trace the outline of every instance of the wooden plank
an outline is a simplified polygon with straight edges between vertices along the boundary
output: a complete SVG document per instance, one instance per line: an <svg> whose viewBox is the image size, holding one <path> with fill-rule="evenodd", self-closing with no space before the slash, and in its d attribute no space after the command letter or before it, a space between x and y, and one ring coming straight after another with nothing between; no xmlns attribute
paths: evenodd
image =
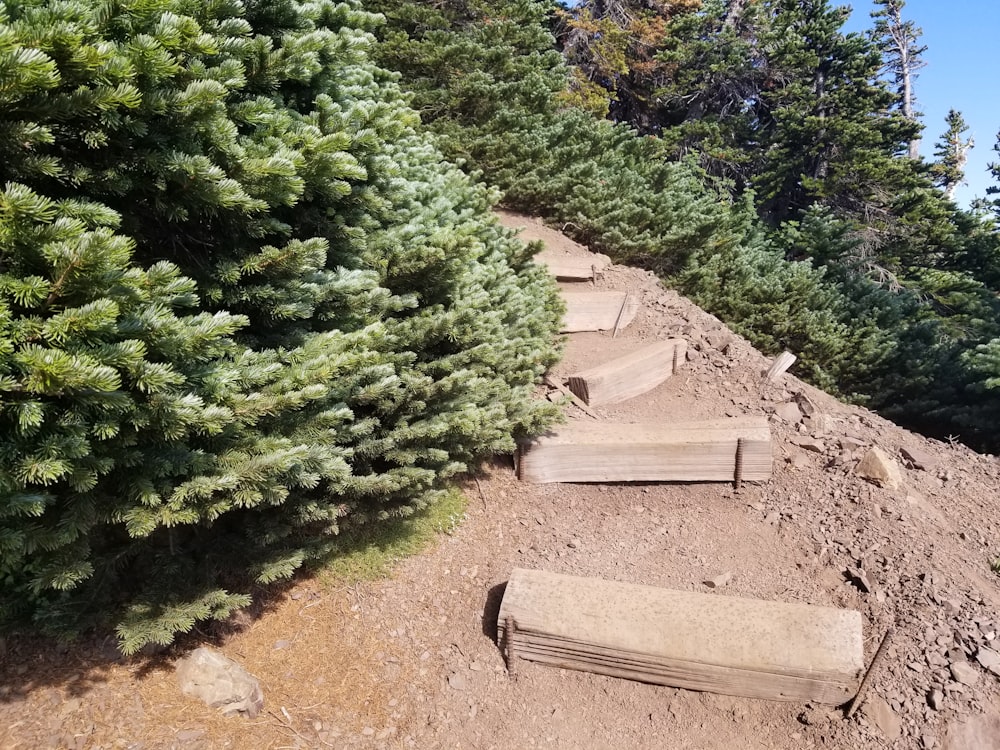
<svg viewBox="0 0 1000 750"><path fill-rule="evenodd" d="M569 376L568 386L582 401L591 406L621 402L650 391L671 376L680 362L684 361L687 343L677 338L655 343L626 355Z"/></svg>
<svg viewBox="0 0 1000 750"><path fill-rule="evenodd" d="M659 684L759 698L840 704L854 696L864 669L862 622L860 612L795 603L772 602L681 591L515 568L507 586L498 617L498 631L502 637L507 619L516 624L519 658Z"/></svg>
<svg viewBox="0 0 1000 750"><path fill-rule="evenodd" d="M563 292L562 297L567 306L560 331L566 333L573 332L611 330L618 324L618 328L624 328L633 320L640 307L639 296L616 291L598 291L594 292Z"/></svg>
<svg viewBox="0 0 1000 750"><path fill-rule="evenodd" d="M612 333L612 338L616 338L622 324L623 317L630 300L630 292L626 291L625 297L621 304L621 306L614 325Z"/></svg>
<svg viewBox="0 0 1000 750"><path fill-rule="evenodd" d="M781 375L789 369L794 364L797 359L795 355L787 351L785 351L774 360L765 375L765 379L770 382L777 382Z"/></svg>
<svg viewBox="0 0 1000 750"><path fill-rule="evenodd" d="M577 421L558 426L522 446L519 476L522 480L536 483L565 482L654 481L735 481L737 446L742 438L742 481L762 481L770 478L772 459L770 431L766 417L746 417L673 424L630 424Z"/></svg>
<svg viewBox="0 0 1000 750"><path fill-rule="evenodd" d="M568 281L586 281L595 280L597 276L602 274L607 264L603 259L596 257L586 257L560 256L553 253L542 252L535 256L536 262L547 267L548 272L559 280Z"/></svg>

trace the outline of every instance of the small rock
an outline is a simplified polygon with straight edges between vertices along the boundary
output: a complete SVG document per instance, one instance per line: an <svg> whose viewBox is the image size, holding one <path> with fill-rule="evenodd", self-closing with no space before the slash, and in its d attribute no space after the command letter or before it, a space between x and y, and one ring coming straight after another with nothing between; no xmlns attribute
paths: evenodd
<svg viewBox="0 0 1000 750"><path fill-rule="evenodd" d="M800 422L803 417L798 405L793 402L781 404L775 407L775 415L787 422L794 424Z"/></svg>
<svg viewBox="0 0 1000 750"><path fill-rule="evenodd" d="M830 419L827 415L820 413L816 413L804 420L805 425L813 434L824 434L829 432L832 424Z"/></svg>
<svg viewBox="0 0 1000 750"><path fill-rule="evenodd" d="M944 700L944 695L942 691L937 689L935 689L928 692L927 699L928 704L933 710L938 711L942 708Z"/></svg>
<svg viewBox="0 0 1000 750"><path fill-rule="evenodd" d="M892 489L898 489L902 484L902 477L897 463L878 447L871 449L862 459L855 469L855 474L861 477L872 481L880 486Z"/></svg>
<svg viewBox="0 0 1000 750"><path fill-rule="evenodd" d="M894 740L900 736L902 729L902 722L885 700L880 697L872 697L867 700L863 707L862 711L871 723L878 727L885 737L890 741Z"/></svg>
<svg viewBox="0 0 1000 750"><path fill-rule="evenodd" d="M981 647L978 651L976 658L980 665L995 675L1000 677L1000 653L985 647Z"/></svg>
<svg viewBox="0 0 1000 750"><path fill-rule="evenodd" d="M576 549L580 547L581 541L577 538L571 538L567 543L568 548Z"/></svg>
<svg viewBox="0 0 1000 750"><path fill-rule="evenodd" d="M848 437L839 438L839 444L842 449L849 452L852 452L864 446L864 443L859 439Z"/></svg>
<svg viewBox="0 0 1000 750"><path fill-rule="evenodd" d="M448 683L451 688L457 691L463 691L467 689L467 682L464 676L457 673L453 673L448 678Z"/></svg>
<svg viewBox="0 0 1000 750"><path fill-rule="evenodd" d="M813 417L817 412L817 408L804 392L797 392L794 397L794 399L800 410L806 417Z"/></svg>
<svg viewBox="0 0 1000 750"><path fill-rule="evenodd" d="M790 458L790 464L795 468L800 469L807 468L811 465L809 459L804 455L800 453L797 453Z"/></svg>
<svg viewBox="0 0 1000 750"><path fill-rule="evenodd" d="M947 728L944 745L949 750L991 750L1000 747L1000 718L991 712L975 716L959 723L953 722Z"/></svg>
<svg viewBox="0 0 1000 750"><path fill-rule="evenodd" d="M728 348L733 341L733 336L720 329L707 333L704 337L705 341L712 347L718 350L722 351Z"/></svg>
<svg viewBox="0 0 1000 750"><path fill-rule="evenodd" d="M715 589L724 587L729 583L733 575L731 571L727 571L711 579L705 581L704 583L707 587Z"/></svg>
<svg viewBox="0 0 1000 750"><path fill-rule="evenodd" d="M292 645L291 641L282 639L275 642L273 646L274 650L280 650L288 648Z"/></svg>
<svg viewBox="0 0 1000 750"><path fill-rule="evenodd" d="M821 726L830 723L833 719L830 712L809 704L806 709L797 716L798 721L807 726Z"/></svg>
<svg viewBox="0 0 1000 750"><path fill-rule="evenodd" d="M181 730L175 733L175 739L180 742L191 742L200 739L206 735L206 731L203 729L191 729L187 730Z"/></svg>
<svg viewBox="0 0 1000 750"><path fill-rule="evenodd" d="M859 586L864 592L869 593L874 590L874 586L870 580L867 573L862 569L858 569L856 579Z"/></svg>
<svg viewBox="0 0 1000 750"><path fill-rule="evenodd" d="M903 447L900 452L907 465L911 468L927 471L932 471L938 464L937 459L927 452L916 448L907 448Z"/></svg>
<svg viewBox="0 0 1000 750"><path fill-rule="evenodd" d="M790 440L792 443L799 446L804 450L822 454L826 448L825 444L821 441L813 439L798 438Z"/></svg>
<svg viewBox="0 0 1000 750"><path fill-rule="evenodd" d="M954 680L962 685L973 686L978 682L979 674L975 667L970 663L966 661L955 661L950 666L951 674Z"/></svg>
<svg viewBox="0 0 1000 750"><path fill-rule="evenodd" d="M213 649L202 646L177 662L176 675L181 689L185 694L198 698L213 707L218 707L225 714L240 713L252 718L258 714L264 703L263 695L259 681L239 664Z"/></svg>

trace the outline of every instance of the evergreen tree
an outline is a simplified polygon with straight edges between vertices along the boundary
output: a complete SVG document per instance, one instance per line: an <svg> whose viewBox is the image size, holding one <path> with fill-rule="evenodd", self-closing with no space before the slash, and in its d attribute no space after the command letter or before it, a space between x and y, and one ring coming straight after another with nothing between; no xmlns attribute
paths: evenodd
<svg viewBox="0 0 1000 750"><path fill-rule="evenodd" d="M764 143L766 152L756 184L761 195L763 214L776 223L794 217L817 202L856 218L885 211L893 195L900 193L912 172L894 159L916 130L904 117L887 114L892 96L876 78L881 62L879 53L862 35L841 33L845 10L831 7L826 0L771 0L766 4L772 15L764 45L770 50L768 57L772 84L762 94L761 120L771 123Z"/></svg>
<svg viewBox="0 0 1000 750"><path fill-rule="evenodd" d="M961 113L953 109L946 116L947 129L935 146L935 161L931 168L936 183L945 193L948 198L953 198L956 190L964 181L964 170L968 153L974 146L973 138L964 139L964 135L969 129Z"/></svg>
<svg viewBox="0 0 1000 750"><path fill-rule="evenodd" d="M243 605L252 591L335 549L341 527L413 513L478 456L513 449L513 434L540 429L555 413L531 398L533 383L555 356L553 333L559 313L554 286L521 244L487 215L497 196L446 164L421 132L392 78L367 57L376 17L343 2L130 0L115 4L26 0L7 4L0 15L0 121L0 184L0 323L5 333L0 351L0 564L3 618L55 628L80 627L103 614L117 619L125 651L170 640L174 633Z"/></svg>
<svg viewBox="0 0 1000 750"><path fill-rule="evenodd" d="M560 27L557 32L563 53L573 73L573 88L581 92L595 92L598 87L605 89L609 98L609 114L614 121L627 123L643 133L659 132L656 95L665 70L657 55L663 44L673 17L698 7L700 0L582 0L560 14Z"/></svg>
<svg viewBox="0 0 1000 750"><path fill-rule="evenodd" d="M731 182L735 191L740 192L750 184L759 170L762 153L759 132L764 126L759 117L761 94L768 83L768 61L758 42L767 19L760 4L725 3L721 0L708 0L699 8L678 16L671 22L670 31L658 56L663 71L656 94L660 135L679 159L694 156L709 174Z"/></svg>
<svg viewBox="0 0 1000 750"><path fill-rule="evenodd" d="M871 15L875 21L872 38L882 51L884 58L884 70L891 78L896 87L899 105L905 118L919 128L908 144L908 154L910 159L918 159L920 143L919 131L922 127L919 122L920 113L915 110L914 82L918 71L926 65L921 56L928 48L918 43L923 31L911 21L904 21L902 17L905 0L875 0L876 9Z"/></svg>

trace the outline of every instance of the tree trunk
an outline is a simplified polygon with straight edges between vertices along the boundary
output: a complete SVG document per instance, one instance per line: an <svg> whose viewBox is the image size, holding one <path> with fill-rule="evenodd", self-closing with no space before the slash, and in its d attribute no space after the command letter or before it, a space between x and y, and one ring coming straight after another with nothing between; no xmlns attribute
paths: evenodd
<svg viewBox="0 0 1000 750"><path fill-rule="evenodd" d="M902 103L904 116L911 122L915 122L913 103L914 99L913 95L912 78L913 73L908 45L904 43L899 47L900 59L900 73L902 80ZM908 157L915 160L920 158L919 152L921 139L917 136L908 141Z"/></svg>
<svg viewBox="0 0 1000 750"><path fill-rule="evenodd" d="M735 26L741 19L748 0L730 0L723 23L723 28L729 28Z"/></svg>

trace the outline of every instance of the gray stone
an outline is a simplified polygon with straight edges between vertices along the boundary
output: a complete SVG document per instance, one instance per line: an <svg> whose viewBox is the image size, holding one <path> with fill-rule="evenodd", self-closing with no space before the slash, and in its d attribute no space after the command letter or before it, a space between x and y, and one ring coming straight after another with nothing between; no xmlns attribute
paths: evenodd
<svg viewBox="0 0 1000 750"><path fill-rule="evenodd" d="M926 451L915 448L909 448L903 447L900 452L903 458L909 467L927 471L931 471L939 464L938 460Z"/></svg>
<svg viewBox="0 0 1000 750"><path fill-rule="evenodd" d="M898 464L879 448L875 447L868 451L855 469L855 474L886 488L897 489L902 485L902 478Z"/></svg>
<svg viewBox="0 0 1000 750"><path fill-rule="evenodd" d="M224 714L240 713L252 718L258 714L264 703L263 695L259 681L239 664L215 650L201 646L176 664L176 675L182 691L186 694L201 700L210 706L219 708Z"/></svg>
<svg viewBox="0 0 1000 750"><path fill-rule="evenodd" d="M941 710L944 700L944 695L942 691L937 689L929 691L927 698L928 705L934 710L937 711Z"/></svg>
<svg viewBox="0 0 1000 750"><path fill-rule="evenodd" d="M797 438L791 440L792 443L807 451L818 453L823 453L826 448L825 444L821 441L812 439Z"/></svg>
<svg viewBox="0 0 1000 750"><path fill-rule="evenodd" d="M453 673L448 678L448 683L451 688L457 691L463 691L467 689L467 681L463 676L457 673Z"/></svg>
<svg viewBox="0 0 1000 750"><path fill-rule="evenodd" d="M888 740L892 741L900 736L902 729L902 722L885 700L880 697L872 697L867 700L863 707L862 711L868 720L877 727Z"/></svg>
<svg viewBox="0 0 1000 750"><path fill-rule="evenodd" d="M953 678L958 683L969 686L973 686L978 682L979 674L975 666L967 661L955 661L950 666L950 671Z"/></svg>
<svg viewBox="0 0 1000 750"><path fill-rule="evenodd" d="M995 675L1000 677L1000 653L985 647L981 647L978 651L976 658L980 665Z"/></svg>
<svg viewBox="0 0 1000 750"><path fill-rule="evenodd" d="M809 460L804 454L797 453L790 458L790 464L794 467L798 469L808 468L811 465Z"/></svg>
<svg viewBox="0 0 1000 750"><path fill-rule="evenodd" d="M844 451L852 452L864 446L863 440L849 437L844 437L839 439L840 446Z"/></svg>
<svg viewBox="0 0 1000 750"><path fill-rule="evenodd" d="M705 334L704 339L711 347L720 351L725 351L734 341L734 337L723 330L719 329Z"/></svg>
<svg viewBox="0 0 1000 750"><path fill-rule="evenodd" d="M858 569L856 577L859 586L864 592L869 593L873 591L875 587L869 578L867 572L862 569Z"/></svg>
<svg viewBox="0 0 1000 750"><path fill-rule="evenodd" d="M780 404L775 407L775 415L787 422L795 424L802 420L803 415L796 403L793 402Z"/></svg>
<svg viewBox="0 0 1000 750"><path fill-rule="evenodd" d="M959 723L953 723L947 727L943 744L944 750L993 750L1000 747L1000 716L988 713L975 716Z"/></svg>
<svg viewBox="0 0 1000 750"><path fill-rule="evenodd" d="M804 424L812 434L820 435L828 433L831 429L832 424L830 419L826 414L816 413L804 420Z"/></svg>
<svg viewBox="0 0 1000 750"><path fill-rule="evenodd" d="M804 415L808 417L812 417L817 414L817 409L814 403L802 392L797 392L794 397L795 401Z"/></svg>
<svg viewBox="0 0 1000 750"><path fill-rule="evenodd" d="M703 582L707 587L715 589L723 587L729 583L732 578L732 572L728 571Z"/></svg>

